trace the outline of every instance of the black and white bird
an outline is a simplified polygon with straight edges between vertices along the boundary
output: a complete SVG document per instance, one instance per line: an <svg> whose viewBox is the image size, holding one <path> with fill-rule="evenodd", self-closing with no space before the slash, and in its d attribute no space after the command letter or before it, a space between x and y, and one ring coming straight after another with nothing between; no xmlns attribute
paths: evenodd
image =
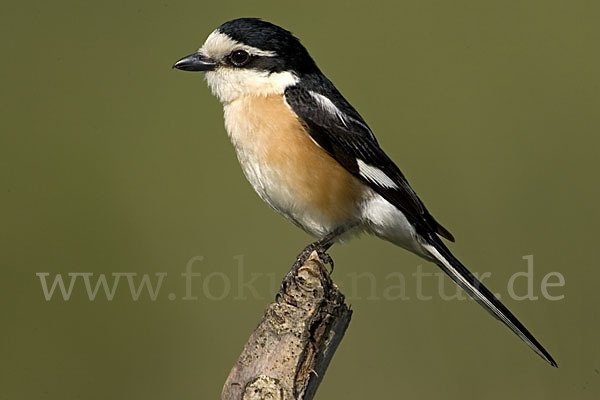
<svg viewBox="0 0 600 400"><path fill-rule="evenodd" d="M211 33L198 51L179 60L173 67L184 71L203 71L208 85L224 106L225 126L245 175L259 196L275 210L292 222L317 238L316 247L327 248L341 236L359 232L371 233L435 263L484 308L507 326L538 354L553 366L557 365L551 356L506 307L453 256L440 237L454 242L453 235L431 215L399 169L380 147L370 128L359 114L320 70L299 40L283 28L256 18L242 18L226 22Z"/></svg>

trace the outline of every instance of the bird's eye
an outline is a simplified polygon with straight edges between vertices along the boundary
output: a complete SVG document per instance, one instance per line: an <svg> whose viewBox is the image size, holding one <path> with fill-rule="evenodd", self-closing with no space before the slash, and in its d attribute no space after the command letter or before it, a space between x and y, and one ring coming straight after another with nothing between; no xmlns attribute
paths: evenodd
<svg viewBox="0 0 600 400"><path fill-rule="evenodd" d="M246 51L242 50L237 50L233 52L232 52L230 56L230 59L232 63L236 66L242 66L248 62L250 58L250 56Z"/></svg>

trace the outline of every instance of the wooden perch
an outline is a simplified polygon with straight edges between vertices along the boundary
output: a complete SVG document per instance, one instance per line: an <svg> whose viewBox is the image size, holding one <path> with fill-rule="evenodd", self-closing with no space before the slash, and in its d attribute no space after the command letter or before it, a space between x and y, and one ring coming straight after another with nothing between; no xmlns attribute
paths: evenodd
<svg viewBox="0 0 600 400"><path fill-rule="evenodd" d="M292 270L293 278L284 291L280 289L278 302L268 305L261 321L248 340L241 355L228 376L222 392L222 400L308 400L312 399L339 344L343 337L351 318L352 312L344 302L344 297L332 281L322 261L314 251L297 271Z"/></svg>

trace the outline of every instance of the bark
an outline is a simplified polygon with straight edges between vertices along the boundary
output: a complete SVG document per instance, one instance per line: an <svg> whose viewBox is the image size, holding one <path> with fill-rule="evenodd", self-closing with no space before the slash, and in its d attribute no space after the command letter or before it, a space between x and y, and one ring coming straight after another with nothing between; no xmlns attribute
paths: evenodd
<svg viewBox="0 0 600 400"><path fill-rule="evenodd" d="M350 321L352 312L344 302L344 297L332 280L317 252L313 252L304 264L297 271L291 270L292 278L284 291L280 290L277 301L267 306L263 318L248 340L241 355L228 376L222 392L222 400L312 400Z"/></svg>

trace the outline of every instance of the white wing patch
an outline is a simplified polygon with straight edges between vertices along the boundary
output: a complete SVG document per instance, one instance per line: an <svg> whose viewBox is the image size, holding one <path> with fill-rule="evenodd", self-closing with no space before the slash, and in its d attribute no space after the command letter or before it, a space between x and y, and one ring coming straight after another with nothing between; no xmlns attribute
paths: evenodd
<svg viewBox="0 0 600 400"><path fill-rule="evenodd" d="M337 107L329 98L313 91L309 91L310 94L321 107L329 113L339 118L343 125L347 127L347 116L340 110Z"/></svg>
<svg viewBox="0 0 600 400"><path fill-rule="evenodd" d="M359 172L362 177L372 182L384 187L394 189L398 189L399 187L394 181L381 170L373 166L367 164L360 159L356 159L359 167Z"/></svg>
<svg viewBox="0 0 600 400"><path fill-rule="evenodd" d="M339 109L330 99L325 96L315 92L309 90L309 93L321 107L331 114L338 118L342 123L344 127L348 128L348 123L349 119L352 123L362 126L368 133L371 139L375 140L375 138L369 127L361 121L351 117L346 114Z"/></svg>

